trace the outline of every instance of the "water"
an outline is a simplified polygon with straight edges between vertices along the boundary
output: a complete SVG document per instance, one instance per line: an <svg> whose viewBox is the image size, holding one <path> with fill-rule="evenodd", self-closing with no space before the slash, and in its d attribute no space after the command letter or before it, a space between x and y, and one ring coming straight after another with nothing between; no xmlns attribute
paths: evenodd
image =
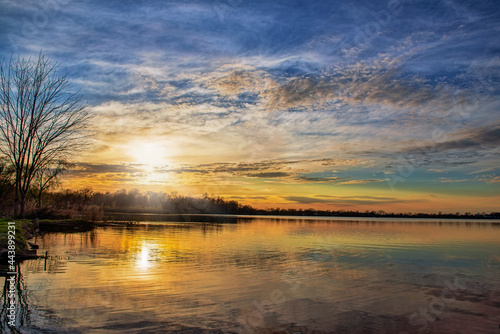
<svg viewBox="0 0 500 334"><path fill-rule="evenodd" d="M186 333L217 333L224 332L259 333L499 333L500 318L500 225L489 222L410 220L350 219L255 217L225 217L221 223L213 218L191 216L176 222L147 222L126 226L103 226L90 232L70 233L51 233L37 239L40 255L48 251L50 258L26 261L21 264L23 295L23 323L17 327L31 333L156 333L163 332Z"/></svg>

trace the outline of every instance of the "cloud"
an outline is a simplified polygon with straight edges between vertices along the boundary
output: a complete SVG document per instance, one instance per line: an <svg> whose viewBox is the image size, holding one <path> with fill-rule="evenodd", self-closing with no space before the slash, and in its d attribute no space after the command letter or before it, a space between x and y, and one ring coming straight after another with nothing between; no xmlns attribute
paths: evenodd
<svg viewBox="0 0 500 334"><path fill-rule="evenodd" d="M297 169L304 168L307 164L313 168L318 165L326 167L335 166L362 166L371 163L358 159L336 159L332 158L330 159L324 158L326 159L308 159L286 160L267 160L252 162L226 163L222 163L200 164L189 167L182 167L187 171L194 169L196 170L201 169L216 173L233 173L237 174L244 173L268 170L275 172L285 169L290 171L292 167ZM260 174L252 174L252 176L258 175Z"/></svg>
<svg viewBox="0 0 500 334"><path fill-rule="evenodd" d="M329 183L331 182L335 182L340 179L337 177L326 177L308 176L295 176L293 179L299 182L304 183L321 183L325 182Z"/></svg>
<svg viewBox="0 0 500 334"><path fill-rule="evenodd" d="M411 199L392 198L386 197L358 196L344 197L333 197L326 199L319 198L315 197L295 196L283 196L285 200L301 204L326 204L344 206L369 205L396 204L405 204L423 202L429 201L426 199L419 198Z"/></svg>
<svg viewBox="0 0 500 334"><path fill-rule="evenodd" d="M489 183L499 183L500 181L500 176L490 176L492 177L485 178L481 178L478 180L483 181Z"/></svg>
<svg viewBox="0 0 500 334"><path fill-rule="evenodd" d="M356 180L350 180L339 182L339 184L347 185L352 184L364 184L378 182L383 182L387 180L383 179L358 179Z"/></svg>
<svg viewBox="0 0 500 334"><path fill-rule="evenodd" d="M465 129L458 130L454 133L445 137L451 139L437 142L426 143L420 146L412 147L407 148L404 153L409 157L413 165L418 166L434 164L443 165L453 165L470 164L476 162L481 158L484 159L488 156L497 156L500 143L500 128L495 124L490 126Z"/></svg>
<svg viewBox="0 0 500 334"><path fill-rule="evenodd" d="M267 196L230 196L227 198L237 200L247 200L251 199L252 200L267 200L270 198Z"/></svg>
<svg viewBox="0 0 500 334"><path fill-rule="evenodd" d="M394 107L410 107L421 106L431 101L436 101L443 96L442 88L423 83L422 78L403 77L400 70L396 69L388 70L383 68L377 69L365 64L360 64L364 68L356 68L355 72L350 68L337 68L335 73L327 75L308 74L303 76L281 77L270 74L270 69L266 71L253 69L237 70L228 70L227 74L220 75L216 78L198 79L203 85L214 90L220 95L235 98L244 93L254 94L254 99L250 102L259 104L263 110L273 111L292 110L304 110L309 111L319 108L327 108L344 103L376 105L383 104Z"/></svg>
<svg viewBox="0 0 500 334"><path fill-rule="evenodd" d="M195 164L171 164L161 167L157 166L152 169L153 174L164 175L167 180L170 173L177 180L181 179L194 181L193 177L202 180L224 179L229 182L235 178L246 179L256 179L271 180L275 183L296 183L300 184L323 183L334 183L347 185L352 184L363 184L384 181L376 179L354 179L349 176L340 177L335 175L336 171L331 171L330 166L341 167L342 161L338 159L303 159L301 160L271 160L252 162ZM151 166L127 163L119 164L77 163L75 168L67 174L71 177L111 176L119 174L134 178L141 179L147 176L145 170L150 170ZM351 166L353 161L347 161L346 166ZM324 165L325 161L329 163Z"/></svg>
<svg viewBox="0 0 500 334"><path fill-rule="evenodd" d="M347 199L355 199L359 198L377 200L392 200L395 198L393 197L373 196L343 196L340 198ZM334 198L338 198L341 196L328 195L322 194L318 194L313 197L322 198L331 198L336 199Z"/></svg>
<svg viewBox="0 0 500 334"><path fill-rule="evenodd" d="M115 173L142 173L141 165L119 164L100 164L84 163L80 162L75 164L75 168L68 171L71 175L82 174L92 174Z"/></svg>
<svg viewBox="0 0 500 334"><path fill-rule="evenodd" d="M290 176L290 174L289 173L279 172L265 172L263 173L256 173L246 174L245 176L249 177L262 178L281 178Z"/></svg>
<svg viewBox="0 0 500 334"><path fill-rule="evenodd" d="M271 110L310 109L334 97L337 93L336 85L329 81L321 78L309 77L297 77L289 80L277 87L272 89L266 90L262 95L266 109Z"/></svg>
<svg viewBox="0 0 500 334"><path fill-rule="evenodd" d="M451 140L424 147L423 150L436 151L442 151L462 149L474 149L498 146L500 145L500 127L495 128L485 128L473 129L473 133L466 134L461 138L455 140Z"/></svg>
<svg viewBox="0 0 500 334"><path fill-rule="evenodd" d="M240 65L229 66L224 66L212 74L215 78L204 78L201 80L202 84L216 91L221 95L236 98L241 94L246 93L259 94L264 91L278 85L265 71L259 70L247 65L239 64Z"/></svg>
<svg viewBox="0 0 500 334"><path fill-rule="evenodd" d="M286 178L287 181L300 182L331 182L336 181L340 178L333 176L325 176L332 173L330 166L334 166L338 167L345 166L364 166L368 163L361 160L347 159L300 159L296 160L268 160L252 162L228 163L220 163L202 164L187 166L183 166L173 169L166 168L159 171L166 173L172 172L181 173L195 173L216 174L256 178ZM376 180L365 180L362 182L373 182ZM322 171L318 173L318 166L321 166Z"/></svg>
<svg viewBox="0 0 500 334"><path fill-rule="evenodd" d="M348 93L354 101L367 104L383 104L399 108L408 108L421 107L432 101L436 101L442 94L439 87L433 87L418 78L406 78L402 77L400 71L393 69L393 70L370 73L366 79L359 83L354 83L350 85Z"/></svg>
<svg viewBox="0 0 500 334"><path fill-rule="evenodd" d="M454 179L443 177L439 178L439 182L446 183L450 183L471 182L476 182L495 183L499 183L500 181L500 176L495 176L487 175L487 176L472 178L474 179Z"/></svg>
<svg viewBox="0 0 500 334"><path fill-rule="evenodd" d="M468 182L472 181L474 180L466 179L459 180L457 179L451 179L443 177L442 177L438 179L441 181L439 182L446 183L451 183Z"/></svg>
<svg viewBox="0 0 500 334"><path fill-rule="evenodd" d="M489 167L478 170L473 171L468 174L479 174L492 171L499 170L500 168L500 167L495 166L493 167Z"/></svg>
<svg viewBox="0 0 500 334"><path fill-rule="evenodd" d="M325 159L320 159L312 160L312 162L317 163L322 166L326 167L335 166L364 166L368 167L373 165L373 161L372 160L344 158L339 158L335 159L331 158L323 158Z"/></svg>

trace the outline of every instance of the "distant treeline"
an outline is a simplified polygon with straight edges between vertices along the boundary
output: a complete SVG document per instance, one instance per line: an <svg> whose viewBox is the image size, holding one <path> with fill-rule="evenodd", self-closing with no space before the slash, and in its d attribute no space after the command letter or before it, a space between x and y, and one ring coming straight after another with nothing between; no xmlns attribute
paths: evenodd
<svg viewBox="0 0 500 334"><path fill-rule="evenodd" d="M104 212L145 213L199 214L223 214L246 215L279 215L302 216L336 216L359 217L393 217L398 218L402 217L425 218L500 218L500 212L484 213L437 213L433 214L419 213L387 213L381 210L375 211L328 210L304 209L283 209L279 208L257 209L247 205L243 205L234 200L229 200L222 197L206 194L200 197L185 196L175 192L168 194L164 193L150 192L143 193L138 190L122 190L111 193L95 192L88 188L75 191L67 190L60 192L52 192L44 194L43 205L34 213L40 215L51 215L56 212L91 212L95 219Z"/></svg>

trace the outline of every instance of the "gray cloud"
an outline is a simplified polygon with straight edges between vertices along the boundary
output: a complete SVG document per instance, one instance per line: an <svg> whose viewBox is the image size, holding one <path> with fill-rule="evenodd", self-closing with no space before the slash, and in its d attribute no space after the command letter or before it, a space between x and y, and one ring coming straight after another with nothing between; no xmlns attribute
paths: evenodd
<svg viewBox="0 0 500 334"><path fill-rule="evenodd" d="M246 200L250 199L257 200L268 200L268 197L266 196L232 196L228 197L228 198L236 200Z"/></svg>
<svg viewBox="0 0 500 334"><path fill-rule="evenodd" d="M90 174L113 173L142 173L141 165L121 164L102 164L80 163L76 163L75 168L70 170L69 174L73 175L80 174Z"/></svg>
<svg viewBox="0 0 500 334"><path fill-rule="evenodd" d="M338 95L338 84L321 77L309 76L311 77L304 77L294 78L273 89L263 92L261 96L265 102L266 109L272 110L295 109L308 109L312 108L316 105L320 105Z"/></svg>
<svg viewBox="0 0 500 334"><path fill-rule="evenodd" d="M245 175L249 177L262 178L281 178L290 176L290 174L289 173L279 172L265 172L261 173L247 174Z"/></svg>
<svg viewBox="0 0 500 334"><path fill-rule="evenodd" d="M425 202L429 200L423 199L403 199L383 197L378 198L378 197L365 196L353 197L338 197L327 199L323 199L314 197L292 196L285 196L284 199L290 201L302 204L326 204L346 206L365 205L395 204L399 203L404 204L420 202Z"/></svg>
<svg viewBox="0 0 500 334"><path fill-rule="evenodd" d="M271 160L243 163L221 163L201 164L174 166L154 167L154 173L170 173L179 175L184 174L193 174L203 177L211 177L216 176L258 178L265 179L278 179L283 182L302 183L326 183L357 184L380 181L379 180L369 179L352 180L346 177L341 178L334 176L329 176L333 173L327 169L324 173L318 174L317 167L327 168L331 166L339 166L344 163L347 167L356 164L350 160L344 161L340 159L302 159L300 160ZM136 177L145 177L144 170L147 166L139 164L105 164L77 163L75 168L69 171L69 176L97 176L100 174L127 174Z"/></svg>
<svg viewBox="0 0 500 334"><path fill-rule="evenodd" d="M497 126L490 126L457 131L452 136L456 138L430 144L426 144L416 147L410 147L404 150L403 154L411 164L419 166L435 164L442 165L461 165L473 163L488 156L493 156L498 154L498 148L500 145L500 128Z"/></svg>
<svg viewBox="0 0 500 334"><path fill-rule="evenodd" d="M305 176L296 176L295 175L294 180L305 183L309 183L314 182L312 183L320 182L318 183L327 182L335 182L339 180L339 178L337 177L325 177Z"/></svg>
<svg viewBox="0 0 500 334"><path fill-rule="evenodd" d="M302 170L298 166L309 165L312 169L315 166L329 167L334 166L362 166L368 163L359 159L340 159L326 158L324 159L310 159L288 160L267 160L254 162L224 163L201 164L190 166L185 166L173 169L166 168L158 170L162 172L210 173L219 174L228 174L241 176L270 178L292 176L295 180L326 181L331 181L337 179L333 177L297 176L293 176Z"/></svg>
<svg viewBox="0 0 500 334"><path fill-rule="evenodd" d="M500 146L500 127L491 129L485 128L474 129L474 132L469 134L467 137L455 140L452 140L427 146L422 149L426 150L427 149L433 151L441 151L459 149L473 149L489 147Z"/></svg>

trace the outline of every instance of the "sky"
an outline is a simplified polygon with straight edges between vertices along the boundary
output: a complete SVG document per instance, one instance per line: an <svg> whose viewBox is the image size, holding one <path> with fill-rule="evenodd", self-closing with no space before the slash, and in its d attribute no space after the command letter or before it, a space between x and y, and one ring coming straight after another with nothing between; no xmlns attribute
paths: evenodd
<svg viewBox="0 0 500 334"><path fill-rule="evenodd" d="M214 0L202 1L1 0L0 5L0 57L7 60L11 54L36 58L40 50L59 65L60 74L68 74L72 89L80 91L94 116L89 126L93 146L73 158L77 166L63 178L63 188L91 187L96 191L130 190L174 192L194 196L209 193L258 207L307 208L338 210L384 210L390 212L500 212L500 2L495 0L475 1L442 0L438 1L399 0L305 1Z"/></svg>

